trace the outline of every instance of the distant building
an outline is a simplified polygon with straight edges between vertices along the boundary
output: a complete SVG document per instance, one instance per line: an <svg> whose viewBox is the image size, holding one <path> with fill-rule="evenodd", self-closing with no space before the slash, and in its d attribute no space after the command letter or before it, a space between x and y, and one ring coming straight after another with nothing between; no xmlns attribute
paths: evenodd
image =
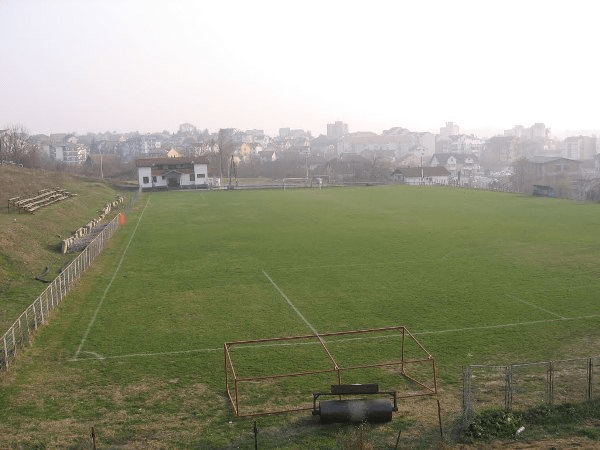
<svg viewBox="0 0 600 450"><path fill-rule="evenodd" d="M460 134L459 126L455 124L452 122L446 122L446 126L440 128L440 138L448 138L452 136Z"/></svg>
<svg viewBox="0 0 600 450"><path fill-rule="evenodd" d="M481 159L489 163L511 163L522 156L522 146L521 139L515 136L494 136L487 141L482 154Z"/></svg>
<svg viewBox="0 0 600 450"><path fill-rule="evenodd" d="M571 176L572 177L580 174L581 162L574 160L565 158L537 156L527 160L527 173L537 179L545 180L559 177Z"/></svg>
<svg viewBox="0 0 600 450"><path fill-rule="evenodd" d="M90 150L83 144L66 143L62 145L49 146L49 154L51 158L59 162L70 165L82 165L87 159Z"/></svg>
<svg viewBox="0 0 600 450"><path fill-rule="evenodd" d="M573 137L569 137L564 140L562 147L562 155L566 158L577 160L593 160L597 152L597 137L579 136L575 136Z"/></svg>
<svg viewBox="0 0 600 450"><path fill-rule="evenodd" d="M444 153L440 154L435 154L431 159L428 166L435 167L445 167L453 177L457 177L461 175L466 176L470 175L480 169L477 159L475 155L448 153Z"/></svg>
<svg viewBox="0 0 600 450"><path fill-rule="evenodd" d="M346 135L349 134L349 130L348 125L340 121L337 121L333 124L327 124L327 138L337 140Z"/></svg>
<svg viewBox="0 0 600 450"><path fill-rule="evenodd" d="M171 148L167 153L167 157L170 158L180 158L181 156L180 152L174 148Z"/></svg>
<svg viewBox="0 0 600 450"><path fill-rule="evenodd" d="M397 157L401 157L407 153L423 152L423 156L430 156L434 153L435 147L435 135L426 132L420 133L407 131L402 133L391 133L387 132L381 136L371 132L352 133L343 137L338 144L338 153L361 153L366 150L377 151L394 151Z"/></svg>
<svg viewBox="0 0 600 450"><path fill-rule="evenodd" d="M517 125L511 129L504 131L504 136L509 136L521 138L523 140L527 140L544 139L550 136L550 129L546 127L544 123L536 123L529 128L526 128L521 125Z"/></svg>
<svg viewBox="0 0 600 450"><path fill-rule="evenodd" d="M462 134L450 136L446 139L438 139L436 142L435 149L436 153L452 153L473 154L477 156L481 155L485 142L483 139L472 136Z"/></svg>
<svg viewBox="0 0 600 450"><path fill-rule="evenodd" d="M401 167L392 172L392 177L395 182L412 185L425 185L440 184L447 185L450 180L450 173L443 167Z"/></svg>

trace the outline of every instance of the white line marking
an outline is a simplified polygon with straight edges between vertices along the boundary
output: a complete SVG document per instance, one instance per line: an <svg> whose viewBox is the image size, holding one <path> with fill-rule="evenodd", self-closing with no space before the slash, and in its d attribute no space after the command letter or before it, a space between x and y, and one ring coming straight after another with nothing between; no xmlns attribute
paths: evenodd
<svg viewBox="0 0 600 450"><path fill-rule="evenodd" d="M197 349L177 351L166 352L148 353L137 353L122 355L107 356L98 358L73 358L68 361L74 362L90 360L107 359L124 359L138 357L144 357L165 356L182 354L199 353L213 352L222 351L224 348L206 348L202 349ZM85 351L81 353L87 353L96 354L92 352L87 352Z"/></svg>
<svg viewBox="0 0 600 450"><path fill-rule="evenodd" d="M397 262L375 263L365 263L343 264L320 265L310 266L279 267L271 269L277 271L290 271L303 270L326 269L340 268L363 267L372 267L381 266L383 267L401 265L405 265L408 263L405 261L395 261Z"/></svg>
<svg viewBox="0 0 600 450"><path fill-rule="evenodd" d="M262 272L264 275L286 301L289 305L304 322L311 330L315 335L320 335L315 328L302 314L294 305L291 301L286 295L279 287L263 269Z"/></svg>
<svg viewBox="0 0 600 450"><path fill-rule="evenodd" d="M90 358L92 359L96 359L101 360L105 358L101 355L97 353L90 351L82 351L82 353L85 353L90 354L95 356L95 358Z"/></svg>
<svg viewBox="0 0 600 450"><path fill-rule="evenodd" d="M561 319L566 319L566 318L543 308L539 306L521 299L520 298L510 294L504 294L508 297L512 299L527 305L538 309L542 311L560 318Z"/></svg>
<svg viewBox="0 0 600 450"><path fill-rule="evenodd" d="M521 322L505 324L493 325L477 327L469 327L454 329L443 330L433 331L428 331L412 333L414 335L438 334L454 332L472 331L503 328L516 327L526 325L532 325L565 321L583 320L595 318L599 318L600 315L591 315L582 317L568 318L552 319L535 321L525 322Z"/></svg>
<svg viewBox="0 0 600 450"><path fill-rule="evenodd" d="M96 319L100 309L106 297L109 290L110 289L123 262L128 249L135 235L140 223L145 210L149 203L150 197L148 200L138 219L138 221L134 230L125 249L109 283L106 288L100 300L89 324L87 328L76 352L73 359L77 359L87 338Z"/></svg>
<svg viewBox="0 0 600 450"><path fill-rule="evenodd" d="M456 332L474 331L533 325L547 323L593 319L600 318L600 314L594 315L560 319L553 319L536 321L473 327L432 331L413 332L413 336L440 334ZM164 356L197 353L203 353L218 352L223 350L222 346L221 348L207 348L168 352L148 353L138 353L122 355L106 356L100 357L104 360L113 359L124 359L138 357L143 357ZM235 351L253 348L294 346L303 345L318 345L318 341L309 341L305 342L285 343L257 344L232 347L231 351ZM397 338L402 336L398 334L391 334L383 336L355 337L347 338L338 338L333 340L329 340L330 343L336 343L361 340ZM69 359L70 362L89 361L96 361L100 358L94 357L95 358L75 358ZM97 354L85 350L83 353Z"/></svg>

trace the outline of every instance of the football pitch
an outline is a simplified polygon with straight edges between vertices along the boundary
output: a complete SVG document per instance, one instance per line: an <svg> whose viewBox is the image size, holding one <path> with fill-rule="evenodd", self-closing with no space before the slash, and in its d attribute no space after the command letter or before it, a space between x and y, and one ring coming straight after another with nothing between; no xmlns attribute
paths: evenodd
<svg viewBox="0 0 600 450"><path fill-rule="evenodd" d="M88 295L99 300L71 360L134 357L138 355L220 352L224 342L404 325L440 358L457 357L455 345L467 346L481 360L510 363L512 358L521 359L536 349L551 358L571 332L600 318L600 306L597 301L600 248L597 237L598 205L477 191L391 187L386 188L250 192L186 192L146 195L128 226L126 241L113 260L114 270L105 273L98 289ZM554 334L555 343L550 350L544 333ZM513 339L522 335L521 349Z"/></svg>
<svg viewBox="0 0 600 450"><path fill-rule="evenodd" d="M228 342L400 326L405 326L435 358L440 387L460 391L462 367L469 364L503 364L596 355L600 336L600 304L598 300L600 261L600 205L495 192L458 189L390 186L386 187L287 190L283 191L211 191L171 192L142 195L123 229L35 342L35 349L49 356L45 369L61 375L53 389L79 391L122 390L142 382L171 394L173 411L178 411L177 395L202 385L207 417L232 417L224 393L223 344ZM256 347L239 350L240 369L251 375L319 369L322 355L308 345L291 345L283 351ZM370 357L385 360L393 358L397 343L392 335L338 346L343 356L361 364ZM294 403L291 393L310 401L312 392L328 387L298 381L280 396ZM98 409L61 405L58 414L93 418ZM103 412L118 409L118 400L93 400ZM272 401L267 394L257 391L255 403ZM171 401L163 399L159 407L168 409Z"/></svg>

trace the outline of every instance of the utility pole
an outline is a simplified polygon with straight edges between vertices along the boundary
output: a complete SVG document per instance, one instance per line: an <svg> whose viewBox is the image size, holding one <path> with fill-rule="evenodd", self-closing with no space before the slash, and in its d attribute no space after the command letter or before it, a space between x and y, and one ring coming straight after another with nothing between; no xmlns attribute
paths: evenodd
<svg viewBox="0 0 600 450"><path fill-rule="evenodd" d="M424 185L424 174L423 163L424 149L421 149L420 153L421 155L421 185Z"/></svg>

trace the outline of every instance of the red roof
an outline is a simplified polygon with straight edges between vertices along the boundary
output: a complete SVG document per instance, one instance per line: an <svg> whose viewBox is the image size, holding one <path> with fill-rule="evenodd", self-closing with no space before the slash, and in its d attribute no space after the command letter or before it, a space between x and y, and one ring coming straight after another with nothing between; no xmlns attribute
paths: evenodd
<svg viewBox="0 0 600 450"><path fill-rule="evenodd" d="M206 157L202 157L190 157L168 158L144 158L135 160L136 167L151 167L157 165L166 165L189 164L204 164L208 165L208 160Z"/></svg>

